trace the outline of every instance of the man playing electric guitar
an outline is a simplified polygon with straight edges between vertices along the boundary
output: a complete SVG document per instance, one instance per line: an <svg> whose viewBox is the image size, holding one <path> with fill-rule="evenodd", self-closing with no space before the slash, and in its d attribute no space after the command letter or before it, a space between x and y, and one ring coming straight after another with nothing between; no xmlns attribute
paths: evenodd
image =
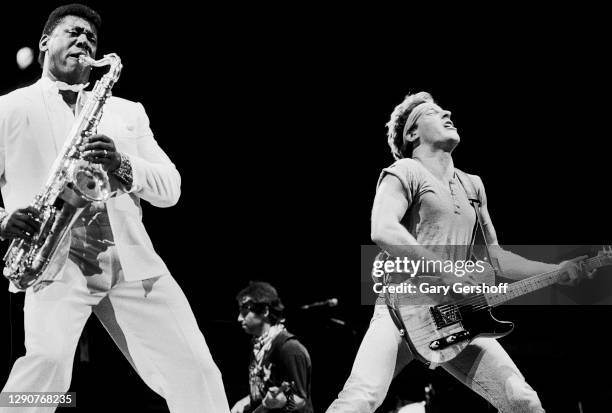
<svg viewBox="0 0 612 413"><path fill-rule="evenodd" d="M453 167L452 152L461 139L450 118L450 112L439 107L428 93L422 92L407 96L395 109L388 124L388 140L396 163L382 171L372 211L372 240L393 257L406 257L411 260L454 261L465 258L466 251L473 239L476 220L476 210L469 201L467 192L471 186L478 195L482 229L489 244L497 246L497 238L487 210L486 197L483 184L479 177L465 174ZM351 374L339 396L328 409L328 413L351 412L373 412L384 400L392 378L414 358L391 317L389 310L382 296L377 303L371 323L358 352ZM544 412L540 400L506 352L494 338L477 337L458 356L439 365L487 400L501 412ZM531 261L497 247L491 249L491 262L498 262L504 277L517 280L554 270L563 269L565 283L573 283L575 279L588 274L583 266L570 261L556 265ZM434 274L439 282L451 285L460 281L464 286L477 285L479 281L475 273L467 273L459 279L454 273L441 270ZM459 248L448 248L448 246L464 246Z"/></svg>
<svg viewBox="0 0 612 413"><path fill-rule="evenodd" d="M275 288L267 282L252 282L247 287L240 291L236 297L239 305L239 313L238 320L245 332L253 336L253 347L249 369L249 380L250 394L235 403L230 413L265 413L282 412L313 413L311 394L311 360L308 352L295 336L287 331L284 325L283 311L284 307Z"/></svg>

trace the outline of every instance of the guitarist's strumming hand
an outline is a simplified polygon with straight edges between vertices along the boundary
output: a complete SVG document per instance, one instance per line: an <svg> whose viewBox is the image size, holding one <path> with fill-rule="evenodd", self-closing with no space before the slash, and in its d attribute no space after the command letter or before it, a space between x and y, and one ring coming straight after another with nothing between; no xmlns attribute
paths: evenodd
<svg viewBox="0 0 612 413"><path fill-rule="evenodd" d="M596 270L589 271L584 264L584 259L588 258L586 255L584 256L578 257L571 260L564 261L559 264L559 269L566 269L565 278L560 281L559 280L559 284L567 286L573 286L586 277L587 278L592 279Z"/></svg>
<svg viewBox="0 0 612 413"><path fill-rule="evenodd" d="M272 409L276 409L283 408L287 403L287 399L286 395L282 392L280 388L275 386L276 387L270 387L263 400L262 404L265 408Z"/></svg>
<svg viewBox="0 0 612 413"><path fill-rule="evenodd" d="M485 272L481 273L471 272L466 272L460 276L452 272L443 272L439 274L439 276L444 284L452 287L455 284L460 284L463 286L475 286L480 285L484 283L491 283L488 279L494 280L494 272L491 266L485 266Z"/></svg>
<svg viewBox="0 0 612 413"><path fill-rule="evenodd" d="M441 276L443 282L448 285L452 285L458 283L468 286L475 286L483 282L478 279L478 277L471 273L467 273L460 277L452 273L442 273Z"/></svg>

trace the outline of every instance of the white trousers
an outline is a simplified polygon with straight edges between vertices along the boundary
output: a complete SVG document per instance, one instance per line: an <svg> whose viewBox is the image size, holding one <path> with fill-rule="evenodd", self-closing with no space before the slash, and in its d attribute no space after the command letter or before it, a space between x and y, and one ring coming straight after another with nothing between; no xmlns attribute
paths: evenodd
<svg viewBox="0 0 612 413"><path fill-rule="evenodd" d="M385 305L377 305L368 330L360 347L349 378L337 398L328 409L326 413L370 413L375 411L384 401L392 379L413 359L412 353L404 342ZM537 394L526 381L524 377L506 352L496 340L489 338L476 338L458 357L440 366L487 400L502 413L544 413L543 409ZM466 411L463 406L458 406L458 411Z"/></svg>
<svg viewBox="0 0 612 413"><path fill-rule="evenodd" d="M49 284L35 292L31 289L26 292L24 308L24 321L26 354L15 362L3 392L67 392L70 386L75 350L85 323L93 310L128 360L148 386L165 399L172 413L228 413L229 409L220 372L214 362L188 302L181 289L170 274L143 281L125 282L113 246L105 256L110 271L87 277L83 276L83 270L72 261L68 261L63 279ZM54 412L56 407L0 408L0 413L35 412Z"/></svg>

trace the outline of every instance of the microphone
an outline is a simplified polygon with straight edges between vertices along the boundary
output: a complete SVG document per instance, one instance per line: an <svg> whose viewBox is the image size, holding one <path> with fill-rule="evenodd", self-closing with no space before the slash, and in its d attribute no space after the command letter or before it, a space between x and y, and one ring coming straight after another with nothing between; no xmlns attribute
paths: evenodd
<svg viewBox="0 0 612 413"><path fill-rule="evenodd" d="M334 307L338 305L338 299L336 298L332 298L325 300L316 302L301 306L299 309L304 310L316 307Z"/></svg>

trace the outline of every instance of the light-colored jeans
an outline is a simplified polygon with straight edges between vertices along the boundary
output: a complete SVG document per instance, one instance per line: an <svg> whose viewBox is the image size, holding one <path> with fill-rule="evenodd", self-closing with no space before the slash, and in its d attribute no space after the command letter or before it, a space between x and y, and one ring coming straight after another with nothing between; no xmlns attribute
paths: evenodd
<svg viewBox="0 0 612 413"><path fill-rule="evenodd" d="M412 360L413 356L392 320L387 307L383 305L377 305L369 327L358 351L350 376L338 397L328 409L326 413L370 413L375 411L385 398L392 379L398 373ZM440 366L487 400L502 413L544 412L536 392L526 383L525 379L507 353L495 339L485 338L477 338L457 357L451 361Z"/></svg>

